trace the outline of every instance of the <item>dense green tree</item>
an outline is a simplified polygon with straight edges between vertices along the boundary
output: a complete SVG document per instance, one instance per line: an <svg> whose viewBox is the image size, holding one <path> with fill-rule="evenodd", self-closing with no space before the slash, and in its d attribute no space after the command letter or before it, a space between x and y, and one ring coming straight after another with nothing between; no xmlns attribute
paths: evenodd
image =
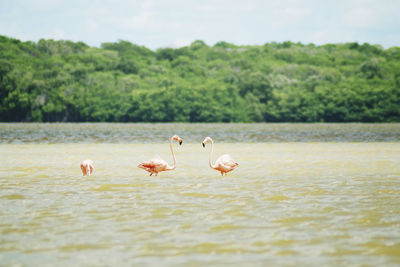
<svg viewBox="0 0 400 267"><path fill-rule="evenodd" d="M188 46L177 48L160 48L155 51L123 40L113 43L102 43L101 48L91 47L81 42L62 41L41 39L37 42L25 42L0 35L0 121L63 121L180 122L355 122L400 122L400 47L385 49L378 45L353 43L317 45L296 43L288 41L281 43L272 42L259 46L240 46L222 41L210 46L198 39Z"/></svg>

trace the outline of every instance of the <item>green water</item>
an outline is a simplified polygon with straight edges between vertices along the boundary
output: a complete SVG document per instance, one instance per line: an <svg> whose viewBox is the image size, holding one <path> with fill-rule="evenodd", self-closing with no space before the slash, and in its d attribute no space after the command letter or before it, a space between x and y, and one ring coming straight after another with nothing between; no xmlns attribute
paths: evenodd
<svg viewBox="0 0 400 267"><path fill-rule="evenodd" d="M228 125L108 124L0 124L0 265L59 266L73 265L84 266L197 266L340 265L366 266L400 265L400 141L398 137L400 125L327 125L323 124L311 125ZM149 177L145 171L136 167L138 163L158 155L172 164L168 141L171 131L178 134L185 140L182 146L174 145L178 165L175 171L161 173L156 177ZM241 165L225 177L208 167L208 149L201 146L203 135L215 136L214 158L227 152ZM83 177L78 163L85 158L93 159L95 166L94 176Z"/></svg>

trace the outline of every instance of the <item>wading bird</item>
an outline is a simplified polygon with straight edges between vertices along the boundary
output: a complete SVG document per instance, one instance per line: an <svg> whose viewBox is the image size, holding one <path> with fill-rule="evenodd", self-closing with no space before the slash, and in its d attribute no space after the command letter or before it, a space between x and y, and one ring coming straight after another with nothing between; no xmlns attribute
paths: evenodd
<svg viewBox="0 0 400 267"><path fill-rule="evenodd" d="M231 156L227 154L225 154L219 157L215 162L215 164L212 164L212 160L213 146L214 145L213 141L210 137L206 137L202 143L203 147L205 147L206 142L211 142L211 149L209 155L209 166L214 169L218 171L220 171L222 176L235 169L239 164L233 160Z"/></svg>
<svg viewBox="0 0 400 267"><path fill-rule="evenodd" d="M172 145L172 141L174 140L178 141L180 146L182 144L182 140L179 136L175 135L171 137L170 142L170 149L172 154L173 160L173 166L171 166L164 160L158 157L154 158L149 161L143 162L138 165L138 167L143 169L149 172L151 177L154 172L156 176L157 176L159 172L173 170L176 168L176 160L173 149Z"/></svg>
<svg viewBox="0 0 400 267"><path fill-rule="evenodd" d="M85 159L87 160L83 160L80 165L83 175L84 176L89 175L87 176L91 176L92 173L93 175L94 170L93 161L89 159Z"/></svg>

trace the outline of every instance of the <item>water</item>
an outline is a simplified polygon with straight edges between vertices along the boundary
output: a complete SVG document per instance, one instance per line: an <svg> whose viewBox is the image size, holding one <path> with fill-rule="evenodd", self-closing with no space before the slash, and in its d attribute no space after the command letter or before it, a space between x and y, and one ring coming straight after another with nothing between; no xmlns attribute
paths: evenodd
<svg viewBox="0 0 400 267"><path fill-rule="evenodd" d="M315 265L394 266L400 263L400 124L354 124L336 125L314 124L211 124L0 124L0 265L115 266L215 266ZM158 177L150 177L135 165L157 154L172 164L172 160L169 150L168 137L176 132L185 140L181 147L174 143L178 167L175 171L160 173ZM200 143L206 134L215 138L215 156L229 152L241 165L226 177L208 167L208 146L204 149ZM82 177L78 163L85 158L91 158L95 163L95 176Z"/></svg>
<svg viewBox="0 0 400 267"><path fill-rule="evenodd" d="M51 144L58 143L145 143L161 143L176 133L182 135L186 142L193 143L200 143L208 134L220 142L239 142L243 143L266 142L400 142L400 124L281 124L186 124L182 123L172 124L149 124L99 123L95 124L85 123L65 123L43 124L32 123L26 124L11 124L0 124L0 143L47 143Z"/></svg>

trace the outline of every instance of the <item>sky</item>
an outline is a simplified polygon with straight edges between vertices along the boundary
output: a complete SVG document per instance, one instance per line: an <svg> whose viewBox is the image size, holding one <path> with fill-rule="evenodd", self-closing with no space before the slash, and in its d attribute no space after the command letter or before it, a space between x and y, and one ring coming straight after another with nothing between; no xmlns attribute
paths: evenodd
<svg viewBox="0 0 400 267"><path fill-rule="evenodd" d="M317 44L355 42L381 45L385 48L400 46L400 0L339 0L333 1L313 0L161 0L5 0L0 0L0 34L26 41L37 41L43 39L82 41L91 46L101 47L101 43L124 40L153 49L168 47L176 48L189 45L196 40L203 40L208 46L223 41L239 45L261 45L266 43L287 41Z"/></svg>

